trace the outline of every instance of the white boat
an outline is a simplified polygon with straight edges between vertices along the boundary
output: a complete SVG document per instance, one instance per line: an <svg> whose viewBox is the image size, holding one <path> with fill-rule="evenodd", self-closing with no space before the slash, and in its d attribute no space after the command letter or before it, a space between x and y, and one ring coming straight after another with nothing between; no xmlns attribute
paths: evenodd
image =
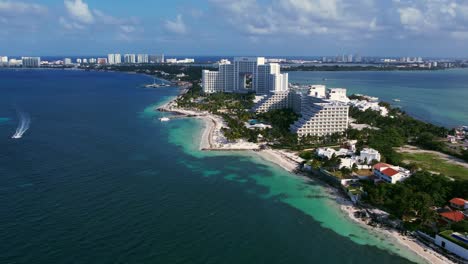
<svg viewBox="0 0 468 264"><path fill-rule="evenodd" d="M402 100L398 99L393 99L394 102L400 102Z"/></svg>
<svg viewBox="0 0 468 264"><path fill-rule="evenodd" d="M170 121L170 118L166 117L163 117L158 119L162 122L166 122Z"/></svg>

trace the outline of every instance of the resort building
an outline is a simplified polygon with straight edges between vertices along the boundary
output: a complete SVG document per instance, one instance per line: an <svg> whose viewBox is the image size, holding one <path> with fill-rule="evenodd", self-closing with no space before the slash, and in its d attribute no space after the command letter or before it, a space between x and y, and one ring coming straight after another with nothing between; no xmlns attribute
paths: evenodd
<svg viewBox="0 0 468 264"><path fill-rule="evenodd" d="M301 116L290 128L291 132L296 133L300 137L311 135L314 136L322 136L344 132L348 127L349 118L348 116L350 107L345 104L338 102L325 100L306 95L298 95L301 97L300 104L300 112Z"/></svg>
<svg viewBox="0 0 468 264"><path fill-rule="evenodd" d="M40 67L40 63L41 61L40 57L22 57L22 65L23 67L34 68Z"/></svg>
<svg viewBox="0 0 468 264"><path fill-rule="evenodd" d="M363 162L367 164L370 164L375 160L380 163L381 157L380 153L376 150L371 148L364 148L360 153L359 159Z"/></svg>
<svg viewBox="0 0 468 264"><path fill-rule="evenodd" d="M311 135L314 136L323 136L335 133L342 133L347 129L349 120L348 116L349 112L349 106L342 102L323 99L311 95L325 96L325 86L311 86L310 90L302 91L295 91L291 90L281 91L272 91L258 100L252 110L257 113L266 112L275 109L280 109L291 108L293 111L301 116L290 128L291 132L296 133L300 137Z"/></svg>
<svg viewBox="0 0 468 264"><path fill-rule="evenodd" d="M326 98L326 86L324 85L312 85L310 86L309 87L309 95L318 98Z"/></svg>
<svg viewBox="0 0 468 264"><path fill-rule="evenodd" d="M316 151L316 155L323 158L325 157L329 159L331 159L333 156L334 154L336 157L336 151L334 149L330 148L317 148Z"/></svg>
<svg viewBox="0 0 468 264"><path fill-rule="evenodd" d="M292 100L293 94L289 91L276 91L262 97L256 104L253 109L254 112L258 113L267 112L271 110L277 109L281 109L292 108Z"/></svg>
<svg viewBox="0 0 468 264"><path fill-rule="evenodd" d="M261 57L235 57L233 63L227 60L222 60L218 62L218 69L217 74L212 73L213 71L203 70L207 71L202 78L202 85L205 93L224 92L254 92L260 95L280 91L288 91L288 74L280 74L280 65L276 63L265 64L265 58ZM211 86L216 83L215 87Z"/></svg>
<svg viewBox="0 0 468 264"><path fill-rule="evenodd" d="M411 175L410 171L409 171L404 168L396 166L394 166L384 163L379 163L373 166L373 174L378 178L383 181L393 184L404 180L411 176Z"/></svg>
<svg viewBox="0 0 468 264"><path fill-rule="evenodd" d="M132 64L136 63L136 58L135 54L125 54L124 57L124 62L128 64Z"/></svg>
<svg viewBox="0 0 468 264"><path fill-rule="evenodd" d="M436 235L435 240L435 244L456 255L464 259L464 260L468 260L468 238L467 233L463 234L451 231L452 230L448 230Z"/></svg>
<svg viewBox="0 0 468 264"><path fill-rule="evenodd" d="M137 57L137 63L141 64L145 64L149 63L149 55L147 54L138 54Z"/></svg>
<svg viewBox="0 0 468 264"><path fill-rule="evenodd" d="M107 58L108 64L114 65L112 64L120 64L122 62L121 58L121 54L108 54L108 60Z"/></svg>
<svg viewBox="0 0 468 264"><path fill-rule="evenodd" d="M347 103L350 101L348 97L346 96L347 90L343 88L331 88L328 93L328 99L335 101L344 102L342 103Z"/></svg>

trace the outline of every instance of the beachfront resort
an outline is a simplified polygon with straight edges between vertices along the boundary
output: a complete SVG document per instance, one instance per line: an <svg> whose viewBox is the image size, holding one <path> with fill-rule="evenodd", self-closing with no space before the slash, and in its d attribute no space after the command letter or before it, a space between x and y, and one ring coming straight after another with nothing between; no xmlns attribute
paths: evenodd
<svg viewBox="0 0 468 264"><path fill-rule="evenodd" d="M255 149L276 148L273 152L279 155L273 159L279 164L284 164L284 160L291 161L304 171L323 178L342 189L354 204L364 203L387 209L390 213L383 212L376 215L368 210L352 210L363 222L384 224L399 228L417 226L419 236L427 239L422 243L437 245L441 248L439 252L446 254L453 262L466 257L466 235L456 223L466 223L467 210L446 205L448 200L431 201L418 191L426 179L430 178L434 183L443 186L453 186L449 179L442 176L434 176L412 164L404 162L394 148L410 141L422 147L433 144L443 150L443 143L434 139L426 139L425 133L437 135L443 140L448 131L442 128L409 118L401 111L381 102L375 97L359 94L348 97L346 88L328 88L324 85L302 85L289 83L288 73L281 73L281 66L276 63L266 63L264 58L237 57L231 61L223 60L218 63L218 71L202 69L201 91L205 96L195 99L202 108L214 100L218 106L220 99L224 97L225 107L217 108L213 111L222 116L226 123L222 132L231 137L224 142L231 142L236 139L254 141ZM249 100L253 101L248 115L231 105L239 107ZM401 192L410 191L415 193L414 197L410 196L401 201ZM274 123L277 118L290 115L295 117ZM455 138L462 141L465 135L456 130ZM246 117L253 118L255 125L250 122L239 122ZM459 191L453 190L450 195L463 195L463 190ZM389 220L389 214L399 217L399 221ZM277 127L287 124L286 129L279 133ZM449 261L440 256L441 263ZM292 140L289 135L295 135L296 141ZM414 136L405 131L413 131ZM423 199L419 204L415 203L419 199ZM244 125L249 129L243 130ZM289 168L295 166L283 166Z"/></svg>
<svg viewBox="0 0 468 264"><path fill-rule="evenodd" d="M265 57L235 57L233 63L227 60L220 61L218 71L202 70L202 85L204 93L209 94L218 92L241 93L252 92L256 94L255 105L251 110L257 113L270 111L276 109L291 109L302 117L289 127L291 131L301 137L310 135L315 136L323 136L335 133L343 133L348 127L349 100L346 96L346 89L336 88L327 91L325 86L321 85L309 86L290 87L287 73L281 73L279 63L265 63Z"/></svg>

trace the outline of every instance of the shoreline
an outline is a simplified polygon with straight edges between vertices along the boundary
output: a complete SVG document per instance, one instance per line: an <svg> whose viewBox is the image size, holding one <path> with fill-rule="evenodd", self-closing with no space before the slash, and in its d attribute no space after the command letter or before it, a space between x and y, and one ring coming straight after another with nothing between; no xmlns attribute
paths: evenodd
<svg viewBox="0 0 468 264"><path fill-rule="evenodd" d="M157 108L159 111L175 113L177 115L184 117L201 119L204 123L203 131L201 135L199 151L248 151L258 156L264 160L270 162L299 177L303 177L307 180L314 180L307 175L298 172L301 161L297 155L288 152L284 150L269 149L261 149L260 144L241 141L242 142L228 142L222 135L221 128L225 125L221 117L209 113L177 108L175 102L180 95L169 102ZM373 227L368 225L360 219L355 218L354 213L360 210L343 194L336 188L329 186L325 186L334 197L343 215L353 222L365 228L368 232L372 232L380 234L394 241L404 248L418 256L423 260L428 263L440 264L445 263L455 263L433 249L420 242L415 238L403 235L394 230L380 227Z"/></svg>
<svg viewBox="0 0 468 264"><path fill-rule="evenodd" d="M426 245L421 242L416 238L409 236L400 234L399 232L393 229L384 227L385 228L371 226L367 224L362 220L357 217L353 214L361 210L358 208L345 198L341 197L337 201L340 205L341 211L350 219L357 224L363 227L367 230L371 232L376 232L381 234L393 240L408 250L414 253L420 257L428 263L437 264L445 264L450 263L457 264L443 255L439 253L432 248Z"/></svg>

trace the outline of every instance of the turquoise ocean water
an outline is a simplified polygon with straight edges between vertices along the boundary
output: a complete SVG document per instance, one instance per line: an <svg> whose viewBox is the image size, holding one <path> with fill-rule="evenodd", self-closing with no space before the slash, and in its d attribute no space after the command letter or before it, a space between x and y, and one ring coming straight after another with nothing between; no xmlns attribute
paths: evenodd
<svg viewBox="0 0 468 264"><path fill-rule="evenodd" d="M391 239L369 232L347 219L325 187L291 174L253 154L247 153L206 153L198 150L203 123L192 119L180 119L161 124L157 119L165 114L155 112L153 107L170 99L178 93L177 88L147 89L138 88L141 84L152 80L144 76L115 73L64 71L17 71L1 70L0 105L0 116L11 119L0 126L0 222L0 236L5 243L0 243L0 263L342 263L397 263L422 262L418 257L395 244ZM11 139L18 122L16 115L17 107L31 116L31 126L22 139L16 140Z"/></svg>

